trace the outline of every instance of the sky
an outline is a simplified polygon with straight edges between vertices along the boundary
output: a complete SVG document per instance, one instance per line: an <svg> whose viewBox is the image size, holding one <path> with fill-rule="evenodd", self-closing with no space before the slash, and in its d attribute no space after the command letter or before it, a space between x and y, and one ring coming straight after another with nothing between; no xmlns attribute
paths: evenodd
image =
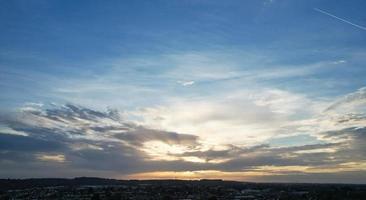
<svg viewBox="0 0 366 200"><path fill-rule="evenodd" d="M155 1L47 0L0 0L0 178L61 177L89 176L122 179L194 179L209 178L246 181L273 182L366 183L366 12L366 2L362 0L262 0L228 1L206 0Z"/></svg>

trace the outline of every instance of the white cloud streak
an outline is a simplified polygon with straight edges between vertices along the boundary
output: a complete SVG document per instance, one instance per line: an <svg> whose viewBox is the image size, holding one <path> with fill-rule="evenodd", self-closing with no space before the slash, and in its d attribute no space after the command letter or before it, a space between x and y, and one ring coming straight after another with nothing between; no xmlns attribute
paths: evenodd
<svg viewBox="0 0 366 200"><path fill-rule="evenodd" d="M336 16L330 13L325 11L318 8L314 8L314 10L318 12L326 15L339 20L346 23L358 28L362 30L366 31L366 27L353 23L347 20Z"/></svg>
<svg viewBox="0 0 366 200"><path fill-rule="evenodd" d="M196 83L194 82L196 81L179 81L177 82L183 86L190 86Z"/></svg>

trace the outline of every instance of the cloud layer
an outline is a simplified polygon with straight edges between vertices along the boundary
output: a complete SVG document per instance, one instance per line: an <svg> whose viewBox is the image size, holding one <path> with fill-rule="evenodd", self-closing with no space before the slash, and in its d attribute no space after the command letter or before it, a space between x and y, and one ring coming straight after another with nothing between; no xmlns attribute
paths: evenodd
<svg viewBox="0 0 366 200"><path fill-rule="evenodd" d="M277 145L271 144L271 140L257 140L257 142L237 144L218 141L214 143L208 137L192 132L186 133L167 131L152 126L127 119L116 110L98 111L70 104L58 105L27 104L17 112L3 116L0 137L0 157L1 169L0 176L5 177L57 176L94 175L113 177L145 177L149 178L169 176L171 171L181 175L190 172L185 178L201 178L214 176L232 179L245 179L250 180L256 177L267 181L273 179L278 181L278 176L285 176L307 180L322 173L329 175L329 181L334 180L346 173L363 173L366 165L366 130L364 113L339 113L329 112L329 108L322 114L312 118L295 120L296 123L290 124L288 130L295 130L316 131L309 134L319 138L310 144L292 145ZM218 104L208 108L203 114L198 112L198 119L203 119L202 115L218 122L233 119L239 119L250 123L252 119L225 113L214 113L218 110L231 110L225 105L227 109L214 109ZM330 106L332 110L346 103L348 105L357 102L357 107L364 98L360 93L362 89L348 95ZM267 103L274 107L278 106L271 97L271 101L262 101L261 105ZM264 115L263 123L271 117ZM362 182L363 175L355 182ZM170 117L157 115L155 117ZM200 125L200 120L194 123ZM33 171L28 173L28 169Z"/></svg>

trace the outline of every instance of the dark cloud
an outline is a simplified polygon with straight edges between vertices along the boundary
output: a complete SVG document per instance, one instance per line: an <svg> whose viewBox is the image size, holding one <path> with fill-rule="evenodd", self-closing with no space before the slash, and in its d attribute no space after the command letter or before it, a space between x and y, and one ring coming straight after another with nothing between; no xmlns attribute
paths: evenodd
<svg viewBox="0 0 366 200"><path fill-rule="evenodd" d="M0 133L0 151L30 151L43 152L47 152L61 150L65 148L65 144L56 141L46 140L25 136L6 134Z"/></svg>

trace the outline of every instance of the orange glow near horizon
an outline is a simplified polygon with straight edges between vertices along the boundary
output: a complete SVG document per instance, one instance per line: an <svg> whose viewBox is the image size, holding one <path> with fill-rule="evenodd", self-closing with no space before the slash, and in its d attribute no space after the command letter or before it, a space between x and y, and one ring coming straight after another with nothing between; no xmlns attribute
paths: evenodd
<svg viewBox="0 0 366 200"><path fill-rule="evenodd" d="M169 171L138 173L129 175L125 178L132 179L139 179L143 180L148 179L174 179L191 180L208 179L212 179L235 180L240 181L247 180L251 180L255 177L260 176L271 175L271 174L264 172L225 172L213 170L206 170L202 171L189 171L179 172Z"/></svg>
<svg viewBox="0 0 366 200"><path fill-rule="evenodd" d="M134 179L146 180L149 179L177 179L188 180L211 179L218 179L240 181L255 181L259 177L268 176L285 175L289 172L298 173L332 173L343 172L356 171L365 169L366 163L345 163L347 164L342 164L336 167L319 167L319 168L304 166L264 166L254 169L250 171L236 172L226 172L215 170L188 171L177 172L173 171L160 171L139 173L131 174L121 178Z"/></svg>

